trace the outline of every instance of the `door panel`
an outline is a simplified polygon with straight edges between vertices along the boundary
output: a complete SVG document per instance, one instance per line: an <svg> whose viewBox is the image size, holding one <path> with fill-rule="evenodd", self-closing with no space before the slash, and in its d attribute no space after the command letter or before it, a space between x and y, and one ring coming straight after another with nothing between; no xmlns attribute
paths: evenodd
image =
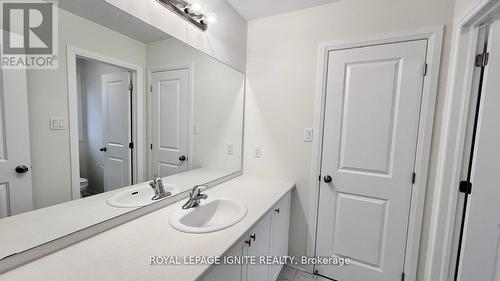
<svg viewBox="0 0 500 281"><path fill-rule="evenodd" d="M337 196L335 216L333 251L341 256L349 256L351 259L368 266L376 268L381 268L381 258L384 246L386 218L387 208L387 200L381 200L364 196L352 195L338 192Z"/></svg>
<svg viewBox="0 0 500 281"><path fill-rule="evenodd" d="M242 280L242 265L238 264L223 264L225 263L213 266L211 271L201 280L205 281L238 281ZM223 256L228 257L241 257L243 253L243 247L244 242L240 241L230 250Z"/></svg>
<svg viewBox="0 0 500 281"><path fill-rule="evenodd" d="M500 183L500 132L498 125L500 118L500 97L499 93L500 82L497 78L500 72L500 56L496 50L500 50L500 21L496 21L490 25L488 42L489 62L485 69L481 95L480 108L477 125L474 153L471 170L471 181L473 185L472 193L469 195L465 220L461 254L457 280L462 281L495 281L500 280L500 228Z"/></svg>
<svg viewBox="0 0 500 281"><path fill-rule="evenodd" d="M414 41L341 50L329 52L322 164L322 175L330 175L333 179L330 183L322 182L320 188L317 252L319 256L338 256L351 258L353 264L343 267L324 265L316 266L320 274L340 281L365 280L395 281L401 278L403 266L412 182L411 177L414 166L420 104L427 40Z"/></svg>
<svg viewBox="0 0 500 281"><path fill-rule="evenodd" d="M254 235L255 239L250 238L251 242L251 246L246 246L247 251L246 256L268 256L270 252L270 232L271 214L266 214L262 220L250 231L250 235ZM258 264L248 264L246 268L246 277L245 281L267 281L269 277L269 265L256 263Z"/></svg>
<svg viewBox="0 0 500 281"><path fill-rule="evenodd" d="M183 156L187 157L188 147L188 127L189 105L189 69L180 69L152 73L152 88L153 94L152 103L153 107L152 118L152 128L153 144L152 170L153 174L163 177L186 171L188 166L187 163L189 159L183 161L179 158Z"/></svg>
<svg viewBox="0 0 500 281"><path fill-rule="evenodd" d="M131 152L129 146L131 139L131 125L130 96L129 85L131 80L129 71L102 75L103 123L104 133L103 131L104 145L106 147L104 169L104 190L109 191L131 185Z"/></svg>
<svg viewBox="0 0 500 281"><path fill-rule="evenodd" d="M399 95L399 71L401 60L390 59L383 61L370 61L350 63L346 64L346 84L344 97L343 112L342 133L339 168L343 171L364 172L375 174L388 175L392 164L394 115L394 107L396 99Z"/></svg>
<svg viewBox="0 0 500 281"><path fill-rule="evenodd" d="M272 208L271 213L271 224L270 247L270 256L281 257L288 255L289 231L290 203L291 196L289 192L279 203ZM279 274L279 272L282 266L278 264L270 264L269 267L269 280L276 280Z"/></svg>
<svg viewBox="0 0 500 281"><path fill-rule="evenodd" d="M30 144L28 111L26 72L23 70L0 70L0 218L25 212L33 209L31 173ZM15 168L19 165L27 166L29 170L24 173L16 173Z"/></svg>

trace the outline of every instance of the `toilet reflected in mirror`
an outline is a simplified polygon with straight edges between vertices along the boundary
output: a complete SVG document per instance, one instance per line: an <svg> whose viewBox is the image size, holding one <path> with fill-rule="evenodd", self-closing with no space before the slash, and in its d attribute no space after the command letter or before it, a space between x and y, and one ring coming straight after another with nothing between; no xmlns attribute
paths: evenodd
<svg viewBox="0 0 500 281"><path fill-rule="evenodd" d="M89 184L88 179L86 178L80 178L80 193L82 197L85 197L85 195L87 191Z"/></svg>

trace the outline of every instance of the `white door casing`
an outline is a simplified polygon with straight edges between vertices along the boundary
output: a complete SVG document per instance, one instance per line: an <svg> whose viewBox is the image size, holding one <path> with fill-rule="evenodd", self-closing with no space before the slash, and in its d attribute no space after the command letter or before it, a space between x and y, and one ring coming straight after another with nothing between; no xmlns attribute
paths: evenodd
<svg viewBox="0 0 500 281"><path fill-rule="evenodd" d="M33 200L31 174L30 141L29 128L26 70L0 70L0 218L33 210ZM18 173L14 170L20 165L26 166L29 170L24 173Z"/></svg>
<svg viewBox="0 0 500 281"><path fill-rule="evenodd" d="M412 182L412 174L414 169L420 106L422 92L427 40L412 41L332 51L329 53L321 176L331 175L331 183L321 182L320 189L316 252L320 256L344 256L352 259L352 265L342 267L322 265L316 267L320 274L342 281L355 280L399 281L403 272Z"/></svg>
<svg viewBox="0 0 500 281"><path fill-rule="evenodd" d="M131 76L129 72L119 72L121 73L106 74L102 75L102 101L103 123L103 144L105 148L104 169L104 191L110 191L119 188L131 185L131 150L128 145L131 141L131 116L130 93L129 86L131 82Z"/></svg>
<svg viewBox="0 0 500 281"><path fill-rule="evenodd" d="M189 69L176 69L156 72L151 73L152 101L152 174L163 177L179 173L188 170L188 148L189 132L188 128L189 122L189 94L190 80ZM186 157L183 161L181 157Z"/></svg>
<svg viewBox="0 0 500 281"><path fill-rule="evenodd" d="M471 173L472 190L467 205L459 268L457 281L469 281L474 280L495 281L500 280L500 260L498 259L500 235L500 184L500 132L498 125L500 118L500 82L497 77L500 73L500 21L497 20L490 25L488 42L489 62L485 69L483 81L479 115L478 115L475 145Z"/></svg>

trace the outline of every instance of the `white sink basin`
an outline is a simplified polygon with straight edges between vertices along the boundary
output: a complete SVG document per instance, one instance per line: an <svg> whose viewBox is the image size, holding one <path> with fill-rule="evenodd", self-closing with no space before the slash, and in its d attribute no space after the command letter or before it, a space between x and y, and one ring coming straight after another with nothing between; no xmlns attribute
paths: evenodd
<svg viewBox="0 0 500 281"><path fill-rule="evenodd" d="M199 206L187 210L179 209L170 217L170 222L171 226L180 231L190 233L206 233L218 231L230 227L243 219L247 213L247 207L240 202L229 198L211 198L202 201Z"/></svg>
<svg viewBox="0 0 500 281"><path fill-rule="evenodd" d="M140 186L132 187L117 193L111 197L107 201L108 205L115 207L126 208L134 208L140 207L156 202L152 200L153 196L155 195L153 189L148 185L144 185ZM164 184L165 192L170 192L174 195L179 193L180 189L174 185Z"/></svg>

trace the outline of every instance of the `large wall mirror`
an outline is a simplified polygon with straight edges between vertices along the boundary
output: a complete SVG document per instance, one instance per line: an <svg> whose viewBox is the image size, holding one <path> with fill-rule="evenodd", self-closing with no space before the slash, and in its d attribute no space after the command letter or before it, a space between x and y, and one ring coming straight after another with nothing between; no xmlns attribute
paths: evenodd
<svg viewBox="0 0 500 281"><path fill-rule="evenodd" d="M1 70L0 106L0 259L4 258L98 223L190 190L194 186L219 180L241 172L244 94L244 74L114 7L102 0L63 0L55 8L57 19L57 67L53 69L9 69L5 67ZM161 183L163 190L158 201L158 187Z"/></svg>

